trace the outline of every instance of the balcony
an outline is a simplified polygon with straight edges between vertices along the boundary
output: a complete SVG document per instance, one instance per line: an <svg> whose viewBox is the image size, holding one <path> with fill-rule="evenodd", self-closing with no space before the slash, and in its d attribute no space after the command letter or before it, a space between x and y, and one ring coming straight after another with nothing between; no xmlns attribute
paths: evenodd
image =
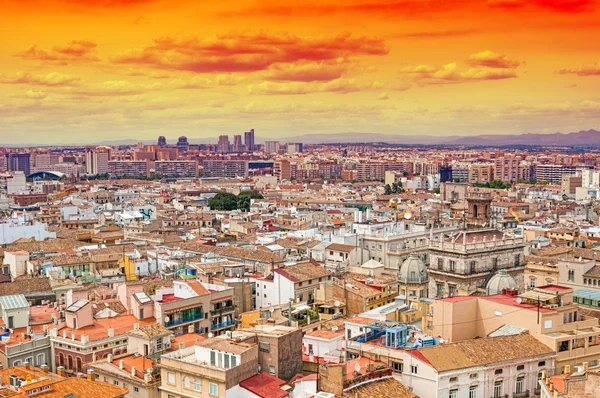
<svg viewBox="0 0 600 398"><path fill-rule="evenodd" d="M214 317L220 316L222 314L234 311L235 310L235 306L233 305L229 305L227 306L218 308L214 308L211 312L211 316Z"/></svg>
<svg viewBox="0 0 600 398"><path fill-rule="evenodd" d="M516 392L512 394L513 398L526 398L530 397L530 393L529 390L526 390L526 391L518 393Z"/></svg>
<svg viewBox="0 0 600 398"><path fill-rule="evenodd" d="M205 314L202 310L198 311L187 310L172 314L169 314L170 320L164 323L167 328L184 324L201 320L205 319Z"/></svg>
<svg viewBox="0 0 600 398"><path fill-rule="evenodd" d="M226 328L235 325L236 321L232 319L232 320L227 321L215 324L211 324L211 330L216 330Z"/></svg>

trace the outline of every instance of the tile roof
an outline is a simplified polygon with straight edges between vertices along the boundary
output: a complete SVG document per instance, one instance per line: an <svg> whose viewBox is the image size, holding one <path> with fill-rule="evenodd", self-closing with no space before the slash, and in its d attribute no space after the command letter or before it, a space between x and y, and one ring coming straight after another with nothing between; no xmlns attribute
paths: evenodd
<svg viewBox="0 0 600 398"><path fill-rule="evenodd" d="M326 250L330 250L346 252L350 252L355 249L356 249L356 246L336 243L332 243L326 247Z"/></svg>
<svg viewBox="0 0 600 398"><path fill-rule="evenodd" d="M386 379L377 380L364 384L352 389L343 395L365 398L379 398L383 397L390 398L415 398L416 396L409 389L396 379L392 378L384 378Z"/></svg>
<svg viewBox="0 0 600 398"><path fill-rule="evenodd" d="M126 334L131 335L138 336L148 338L153 338L159 336L169 335L171 332L167 328L160 324L148 324L150 325L140 326L137 330L135 328Z"/></svg>
<svg viewBox="0 0 600 398"><path fill-rule="evenodd" d="M285 384L285 381L278 378L267 373L260 373L240 382L239 386L262 398L283 398L289 396L289 393L281 389L281 386Z"/></svg>
<svg viewBox="0 0 600 398"><path fill-rule="evenodd" d="M415 350L434 368L439 372L472 367L537 356L554 354L553 350L526 332L522 334L474 339ZM413 350L408 352L412 354Z"/></svg>
<svg viewBox="0 0 600 398"><path fill-rule="evenodd" d="M329 276L331 273L322 267L311 262L303 262L293 265L279 268L274 270L274 272L291 281L296 282L304 281L316 278Z"/></svg>

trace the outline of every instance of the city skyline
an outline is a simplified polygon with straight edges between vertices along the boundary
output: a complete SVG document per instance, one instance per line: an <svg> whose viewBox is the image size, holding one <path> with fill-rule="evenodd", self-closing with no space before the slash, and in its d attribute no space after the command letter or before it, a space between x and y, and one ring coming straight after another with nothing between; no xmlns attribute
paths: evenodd
<svg viewBox="0 0 600 398"><path fill-rule="evenodd" d="M484 2L392 1L309 2L293 8L283 2L228 1L208 6L185 1L174 4L158 0L97 1L80 4L64 0L28 2L0 1L3 8L2 22L12 37L1 44L3 70L0 74L0 85L6 95L0 100L1 134L4 145L92 143L124 139L150 141L163 134L174 144L179 136L186 136L192 141L242 133L253 126L261 140L281 140L311 134L375 133L392 135L465 136L484 134L565 133L598 128L600 101L596 92L600 71L597 42L587 39L598 34L598 3L591 0L555 1L496 0Z"/></svg>

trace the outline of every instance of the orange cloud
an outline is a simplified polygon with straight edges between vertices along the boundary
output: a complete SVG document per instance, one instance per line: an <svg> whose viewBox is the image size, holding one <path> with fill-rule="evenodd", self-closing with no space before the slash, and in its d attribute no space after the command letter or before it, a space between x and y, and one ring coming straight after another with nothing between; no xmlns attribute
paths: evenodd
<svg viewBox="0 0 600 398"><path fill-rule="evenodd" d="M580 76L600 76L600 62L598 62L588 67L581 68L575 69L563 69L558 71L558 73L563 74L574 74Z"/></svg>
<svg viewBox="0 0 600 398"><path fill-rule="evenodd" d="M355 55L386 55L388 51L382 40L366 37L352 37L349 33L330 38L318 38L289 35L274 35L267 33L258 33L236 34L230 33L207 38L194 38L183 40L168 37L155 40L152 45L137 49L129 50L116 55L112 59L113 63L145 65L161 69L191 71L199 73L228 72L251 72L265 70L276 63L291 63L301 61L328 61Z"/></svg>
<svg viewBox="0 0 600 398"><path fill-rule="evenodd" d="M252 94L286 95L295 94L306 94L320 92L331 92L343 94L360 91L367 90L379 89L383 87L382 83L376 82L367 83L354 79L338 79L327 82L295 82L285 83L263 82L259 84L249 86L248 91Z"/></svg>
<svg viewBox="0 0 600 398"><path fill-rule="evenodd" d="M506 69L515 68L522 64L520 61L511 60L506 57L508 56L496 54L492 51L487 50L482 52L471 54L466 62L471 66L475 66L493 68L504 68Z"/></svg>
<svg viewBox="0 0 600 398"><path fill-rule="evenodd" d="M74 90L73 93L88 96L114 96L135 95L142 94L147 92L161 89L163 87L160 83L148 84L134 84L127 81L120 80L118 81L104 81L106 82L88 84L80 87Z"/></svg>
<svg viewBox="0 0 600 398"><path fill-rule="evenodd" d="M44 86L75 86L79 84L80 80L79 78L71 76L67 74L63 74L56 72L49 73L45 75L36 75L28 73L20 72L13 76L0 76L0 83L5 84L26 84Z"/></svg>
<svg viewBox="0 0 600 398"><path fill-rule="evenodd" d="M99 59L93 54L98 44L88 41L78 40L74 40L63 46L57 46L50 50L39 49L36 44L31 46L23 52L15 55L27 60L32 60L56 62L65 64L74 61L80 61L84 60L89 61L96 61Z"/></svg>
<svg viewBox="0 0 600 398"><path fill-rule="evenodd" d="M268 69L265 77L267 80L280 81L299 81L303 82L324 81L328 81L341 78L348 67L343 61L343 59L339 59L332 62L327 62L323 61L319 62L289 63L280 63L271 65Z"/></svg>
<svg viewBox="0 0 600 398"><path fill-rule="evenodd" d="M492 7L497 8L514 9L528 7L537 7L561 13L579 13L593 10L596 2L595 0L488 0L488 4Z"/></svg>

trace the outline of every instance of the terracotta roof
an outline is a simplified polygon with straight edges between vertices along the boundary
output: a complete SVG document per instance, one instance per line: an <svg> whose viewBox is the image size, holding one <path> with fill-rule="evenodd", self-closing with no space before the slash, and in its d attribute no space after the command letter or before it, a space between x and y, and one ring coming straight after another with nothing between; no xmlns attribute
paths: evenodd
<svg viewBox="0 0 600 398"><path fill-rule="evenodd" d="M26 295L30 293L47 292L52 292L52 289L49 278L19 278L10 283L0 283L0 296L11 295L17 294L21 293Z"/></svg>
<svg viewBox="0 0 600 398"><path fill-rule="evenodd" d="M474 339L424 348L417 350L438 372L479 366L518 359L550 354L554 354L554 351L528 333L524 333L517 335L503 336Z"/></svg>
<svg viewBox="0 0 600 398"><path fill-rule="evenodd" d="M202 284L197 281L193 280L191 280L186 282L198 296L209 294L209 292Z"/></svg>
<svg viewBox="0 0 600 398"><path fill-rule="evenodd" d="M171 332L167 328L160 324L148 324L150 325L141 326L137 329L134 328L126 334L133 335L148 338L153 338L159 336L169 335Z"/></svg>
<svg viewBox="0 0 600 398"><path fill-rule="evenodd" d="M417 397L409 389L396 379L392 378L388 378L376 381L375 381L359 386L348 391L345 395L366 398L379 398L383 397L390 398L412 398Z"/></svg>
<svg viewBox="0 0 600 398"><path fill-rule="evenodd" d="M320 329L321 330L316 330L307 334L305 336L317 338L326 339L330 340L344 335L344 330L332 331Z"/></svg>
<svg viewBox="0 0 600 398"><path fill-rule="evenodd" d="M239 386L262 398L281 398L289 396L289 393L281 389L281 386L285 384L285 381L278 378L267 373L260 373L240 382Z"/></svg>
<svg viewBox="0 0 600 398"><path fill-rule="evenodd" d="M304 281L316 278L329 276L331 273L320 266L310 262L304 262L293 265L276 269L274 272L291 281L296 282Z"/></svg>
<svg viewBox="0 0 600 398"><path fill-rule="evenodd" d="M356 249L356 247L352 245L348 245L336 243L333 243L326 247L326 250L330 250L346 252L350 252L355 249Z"/></svg>

